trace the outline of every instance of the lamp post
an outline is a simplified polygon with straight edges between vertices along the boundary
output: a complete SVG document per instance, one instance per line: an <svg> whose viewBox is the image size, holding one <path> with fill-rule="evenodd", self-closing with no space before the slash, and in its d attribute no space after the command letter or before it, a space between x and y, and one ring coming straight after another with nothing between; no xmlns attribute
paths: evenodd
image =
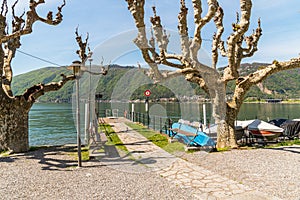
<svg viewBox="0 0 300 200"><path fill-rule="evenodd" d="M81 152L81 145L80 128L80 113L79 96L79 81L81 74L81 62L79 61L74 61L71 66L68 67L68 69L72 69L75 77L76 91L76 119L77 137L77 144L78 152L77 150L78 156L78 167L81 167L82 165Z"/></svg>
<svg viewBox="0 0 300 200"><path fill-rule="evenodd" d="M108 70L108 66L106 70L104 67L101 67L101 71L98 73L92 72L88 70L83 66L86 60L82 61L84 62L78 61L74 61L73 60L72 65L69 66L68 69L73 70L73 73L75 77L76 91L76 121L77 133L77 137L78 157L78 167L81 167L82 165L81 152L81 143L80 124L80 113L79 94L79 80L81 77L82 73L87 72L90 74L95 75L106 75ZM91 67L92 58L91 60L92 53L90 53L88 58L90 58L90 69ZM90 100L90 95L89 98Z"/></svg>

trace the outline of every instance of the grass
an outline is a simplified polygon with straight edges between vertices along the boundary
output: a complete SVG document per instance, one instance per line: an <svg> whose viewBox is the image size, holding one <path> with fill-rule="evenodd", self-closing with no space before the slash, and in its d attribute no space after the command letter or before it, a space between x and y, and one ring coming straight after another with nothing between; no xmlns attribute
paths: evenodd
<svg viewBox="0 0 300 200"><path fill-rule="evenodd" d="M169 143L166 135L163 135L155 131L148 129L145 127L141 125L133 123L126 123L126 125L127 125L133 129L138 132L145 137L150 141L159 147L170 153L172 153L180 151L184 151L184 147L185 145L179 142Z"/></svg>
<svg viewBox="0 0 300 200"><path fill-rule="evenodd" d="M81 160L84 161L89 161L89 148L87 147L81 147ZM68 154L75 158L75 160L78 160L77 148L75 148Z"/></svg>
<svg viewBox="0 0 300 200"><path fill-rule="evenodd" d="M89 148L88 147L85 147L81 148L81 151L82 161L88 161L89 159Z"/></svg>
<svg viewBox="0 0 300 200"><path fill-rule="evenodd" d="M268 145L264 148L274 148L284 146L300 145L300 140L298 139L294 139L296 140L285 141L281 142L271 145Z"/></svg>
<svg viewBox="0 0 300 200"><path fill-rule="evenodd" d="M115 145L118 149L123 151L127 153L129 153L128 149L125 146L119 138L118 136L115 132L111 127L109 124L100 124L100 131L101 129L105 133L109 140L110 141L106 142L106 145Z"/></svg>
<svg viewBox="0 0 300 200"><path fill-rule="evenodd" d="M11 151L6 150L8 151L1 151L0 153L0 157L5 157L9 156L10 152Z"/></svg>
<svg viewBox="0 0 300 200"><path fill-rule="evenodd" d="M229 147L225 147L223 148L217 148L217 152L222 152L231 150L231 148Z"/></svg>

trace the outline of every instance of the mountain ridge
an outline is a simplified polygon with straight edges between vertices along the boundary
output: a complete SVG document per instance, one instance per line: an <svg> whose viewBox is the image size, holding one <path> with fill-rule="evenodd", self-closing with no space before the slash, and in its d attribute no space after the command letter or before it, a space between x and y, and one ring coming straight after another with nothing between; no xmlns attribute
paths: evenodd
<svg viewBox="0 0 300 200"><path fill-rule="evenodd" d="M251 88L246 97L250 97L259 99L266 98L278 98L285 99L300 98L300 69L294 69L290 70L282 71L272 75L265 80L260 84ZM67 67L46 67L15 76L12 82L12 89L15 95L21 95L29 87L35 84L42 83L47 83L61 80L61 74L69 75L73 72L65 68ZM144 99L143 93L146 89L150 89L152 93L151 98L153 99L168 98L175 98L174 92L167 88L161 85L146 84L139 85L144 78L136 75L131 75L125 88L121 88L120 97L128 91L132 93L129 99ZM110 65L109 71L107 75L100 78L97 86L96 93L102 93L104 101L111 99L116 86L121 79L126 77L131 70L133 74L141 70L131 66ZM68 82L63 88L57 91L47 93L38 99L43 102L70 102L72 95L74 82ZM244 75L252 73L258 69L269 64L266 63L261 63L255 62L253 63L246 63L242 64L239 70L241 75ZM194 95L204 98L207 97L203 91L195 84L191 84L191 86L196 92L187 95ZM169 82L176 88L183 87L181 81L185 81L183 77ZM235 85L234 81L228 84L227 93L228 95L232 94L232 90ZM175 95L187 96L180 93Z"/></svg>

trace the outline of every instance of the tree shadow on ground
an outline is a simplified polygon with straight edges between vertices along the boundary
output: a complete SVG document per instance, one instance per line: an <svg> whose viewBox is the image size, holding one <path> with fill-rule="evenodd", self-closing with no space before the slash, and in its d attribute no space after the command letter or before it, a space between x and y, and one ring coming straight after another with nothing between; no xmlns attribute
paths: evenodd
<svg viewBox="0 0 300 200"><path fill-rule="evenodd" d="M105 145L103 146L104 150L104 154L102 156L96 157L93 159L101 162L103 165L108 166L117 166L115 165L123 166L121 165L131 166L143 164L154 164L158 162L159 161L156 160L161 158L150 156L152 157L138 157L135 155L146 153L145 151L125 151L118 149L117 148L118 145ZM140 141L136 143L125 144L128 145L140 145Z"/></svg>
<svg viewBox="0 0 300 200"><path fill-rule="evenodd" d="M70 154L77 152L77 147L75 146L52 146L50 147L42 147L38 148L35 150L30 151L24 154L25 157L26 155L26 159L33 159L38 160L38 163L42 164L41 170L45 170L57 170L55 171L64 170L69 170L77 166L77 161L74 159L69 159L71 155Z"/></svg>

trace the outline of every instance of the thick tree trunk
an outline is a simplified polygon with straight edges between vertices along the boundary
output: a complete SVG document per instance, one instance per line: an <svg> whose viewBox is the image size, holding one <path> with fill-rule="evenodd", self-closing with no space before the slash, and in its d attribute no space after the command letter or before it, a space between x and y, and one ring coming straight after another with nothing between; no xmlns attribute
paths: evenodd
<svg viewBox="0 0 300 200"><path fill-rule="evenodd" d="M14 99L6 98L0 106L0 151L4 150L8 150L14 152L25 152L29 150L28 124L28 115L30 108L33 105L26 102L18 99Z"/></svg>
<svg viewBox="0 0 300 200"><path fill-rule="evenodd" d="M218 85L217 90L214 91L213 97L213 115L218 126L217 131L217 143L216 147L219 148L237 148L237 145L235 131L235 126L234 124L237 117L237 115L238 111L236 109L232 108L227 104L226 100L226 96L225 87Z"/></svg>
<svg viewBox="0 0 300 200"><path fill-rule="evenodd" d="M237 113L237 111L229 106L226 101L226 92L225 85L220 81L216 84L210 84L214 86L209 92L212 99L213 113L213 117L218 127L217 130L217 143L216 147L219 149L226 148L236 148L237 146L235 134L235 129L234 124L236 119Z"/></svg>
<svg viewBox="0 0 300 200"><path fill-rule="evenodd" d="M222 120L218 125L218 130L217 144L217 148L237 148L236 136L235 129L235 125L234 125L236 118L236 114L231 112L227 112L226 116L226 120Z"/></svg>

